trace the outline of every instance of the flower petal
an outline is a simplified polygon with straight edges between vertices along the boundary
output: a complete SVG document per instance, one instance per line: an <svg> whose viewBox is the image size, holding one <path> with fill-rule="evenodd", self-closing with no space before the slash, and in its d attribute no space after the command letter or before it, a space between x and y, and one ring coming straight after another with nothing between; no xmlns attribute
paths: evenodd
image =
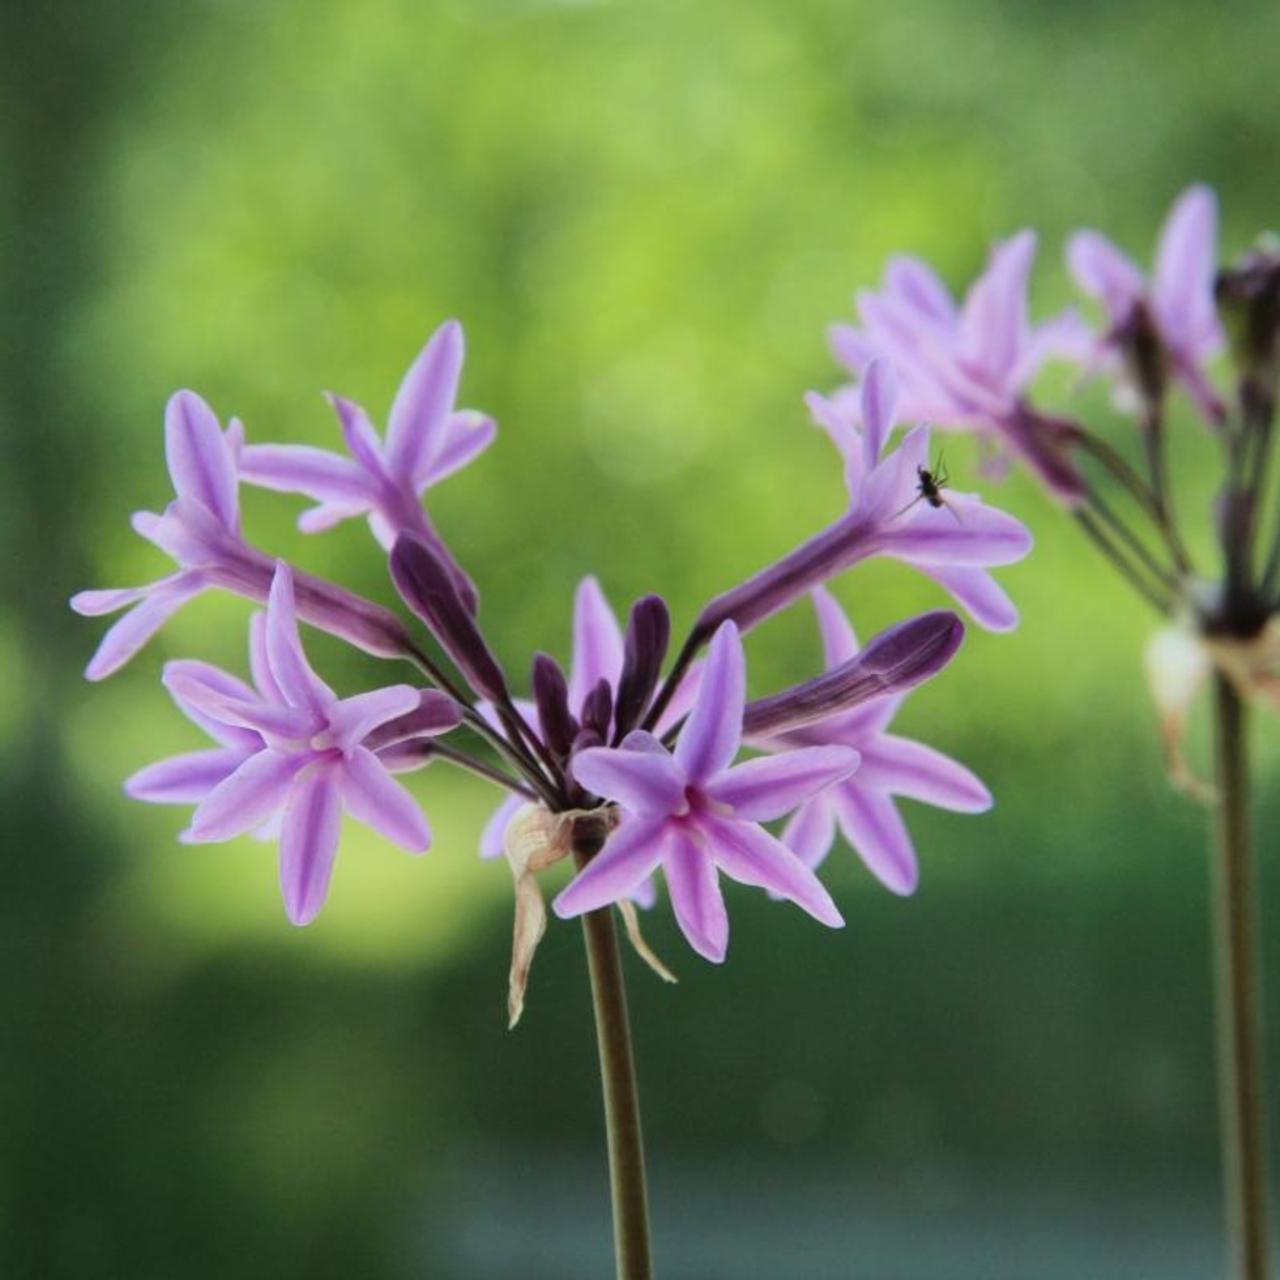
<svg viewBox="0 0 1280 1280"><path fill-rule="evenodd" d="M300 531L309 534L324 532L347 520L368 514L368 506L363 504L359 505L333 502L321 504L308 508L299 514L297 524Z"/></svg>
<svg viewBox="0 0 1280 1280"><path fill-rule="evenodd" d="M69 602L71 609L82 616L100 616L112 613L144 599L153 590L151 585L140 587L81 591L72 596Z"/></svg>
<svg viewBox="0 0 1280 1280"><path fill-rule="evenodd" d="M914 257L903 255L891 258L886 265L884 276L885 288L922 314L942 323L950 323L956 319L956 306L948 290L934 270L926 263Z"/></svg>
<svg viewBox="0 0 1280 1280"><path fill-rule="evenodd" d="M330 451L303 445L250 445L243 450L239 473L248 482L270 490L304 494L320 502L342 504L355 509L366 509L376 497L370 477L355 461Z"/></svg>
<svg viewBox="0 0 1280 1280"><path fill-rule="evenodd" d="M434 452L415 473L415 486L418 491L432 487L467 465L487 449L496 437L496 424L490 416L473 411L458 411L449 415Z"/></svg>
<svg viewBox="0 0 1280 1280"><path fill-rule="evenodd" d="M375 729L396 718L413 712L420 706L420 691L406 684L369 691L338 701L329 708L327 714L329 727L339 748L345 752L360 744Z"/></svg>
<svg viewBox="0 0 1280 1280"><path fill-rule="evenodd" d="M1066 256L1068 267L1078 287L1085 293L1101 302L1113 324L1125 320L1134 305L1146 291L1146 280L1138 267L1108 239L1095 231L1086 229L1073 234L1067 243Z"/></svg>
<svg viewBox="0 0 1280 1280"><path fill-rule="evenodd" d="M1161 231L1153 274L1153 303L1162 330L1175 346L1194 346L1197 342L1212 346L1218 330L1213 290L1216 265L1218 231L1217 200L1212 188L1198 184L1184 192L1174 204Z"/></svg>
<svg viewBox="0 0 1280 1280"><path fill-rule="evenodd" d="M1024 230L997 245L992 252L985 270L967 293L960 322L966 355L994 382L1001 380L1014 366L1027 333L1027 285L1036 247L1035 232Z"/></svg>
<svg viewBox="0 0 1280 1280"><path fill-rule="evenodd" d="M690 782L697 783L721 773L732 761L740 745L745 701L745 658L737 626L730 620L720 625L712 640L696 701L680 734L675 750L675 757Z"/></svg>
<svg viewBox="0 0 1280 1280"><path fill-rule="evenodd" d="M865 371L861 387L861 415L866 465L868 472L877 465L882 450L895 424L899 393L897 374L889 360L878 358L870 363Z"/></svg>
<svg viewBox="0 0 1280 1280"><path fill-rule="evenodd" d="M880 735L866 742L862 748L862 762L858 774L858 785L862 788L905 796L938 807L958 812L977 813L989 810L993 802L990 791L971 771L945 755L921 743L892 735Z"/></svg>
<svg viewBox="0 0 1280 1280"><path fill-rule="evenodd" d="M522 806L527 802L522 795L512 794L502 801L494 811L484 828L480 839L479 852L482 859L492 860L503 857L505 850L505 836L507 828L512 819Z"/></svg>
<svg viewBox="0 0 1280 1280"><path fill-rule="evenodd" d="M398 389L389 415L385 456L388 470L400 482L412 485L414 476L439 453L442 436L453 408L464 356L464 338L460 323L450 320L437 329L407 372Z"/></svg>
<svg viewBox="0 0 1280 1280"><path fill-rule="evenodd" d="M309 923L318 913L327 895L340 834L341 800L337 785L328 770L318 770L292 788L285 808L280 841L280 882L287 916L292 923L300 926Z"/></svg>
<svg viewBox="0 0 1280 1280"><path fill-rule="evenodd" d="M361 406L346 398L333 393L326 393L326 398L338 419L343 438L350 454L358 465L370 478L381 480L386 479L386 468L383 461L381 441L366 412Z"/></svg>
<svg viewBox="0 0 1280 1280"><path fill-rule="evenodd" d="M322 728L324 719L309 709L267 702L255 697L247 699L234 696L217 685L210 685L188 668L204 668L205 664L178 662L166 664L163 683L185 712L204 727L204 719L274 737L297 741L306 740Z"/></svg>
<svg viewBox="0 0 1280 1280"><path fill-rule="evenodd" d="M406 850L416 853L424 852L430 847L431 835L427 821L417 803L406 789L392 778L373 753L362 747L357 747L347 757L336 773L343 800L351 815Z"/></svg>
<svg viewBox="0 0 1280 1280"><path fill-rule="evenodd" d="M249 639L249 666L254 685L264 699L282 705L286 701L271 671L267 648L267 617L264 610L256 610L250 618Z"/></svg>
<svg viewBox="0 0 1280 1280"><path fill-rule="evenodd" d="M572 765L574 780L596 794L615 801L631 812L645 817L672 814L684 804L685 776L676 761L661 747L656 751L640 749L633 745L627 748L598 748L582 751L574 756ZM629 735L629 741L640 735Z"/></svg>
<svg viewBox="0 0 1280 1280"><path fill-rule="evenodd" d="M560 918L570 918L605 906L631 893L655 870L662 858L669 833L667 824L661 819L633 818L623 823L609 838L604 847L554 900L553 909Z"/></svg>
<svg viewBox="0 0 1280 1280"><path fill-rule="evenodd" d="M801 806L788 822L782 833L782 842L796 854L805 866L814 869L824 861L835 839L835 811L830 799L825 796L818 796Z"/></svg>
<svg viewBox="0 0 1280 1280"><path fill-rule="evenodd" d="M714 818L705 823L708 847L715 862L727 875L741 883L764 888L795 903L819 921L831 927L843 927L844 920L827 890L811 869L789 848L755 823Z"/></svg>
<svg viewBox="0 0 1280 1280"><path fill-rule="evenodd" d="M714 863L707 849L685 828L674 828L663 862L663 868L669 895L678 924L693 949L713 964L724 961L728 943L728 918Z"/></svg>
<svg viewBox="0 0 1280 1280"><path fill-rule="evenodd" d="M312 671L302 648L298 631L292 571L284 561L277 561L268 602L265 633L268 664L277 685L287 701L295 707L306 708L323 715L335 700L334 692Z"/></svg>
<svg viewBox="0 0 1280 1280"><path fill-rule="evenodd" d="M207 713L201 706L187 698L182 691L183 681L197 685L215 695L235 701L257 702L257 695L239 679L207 663L193 660L175 660L165 664L162 680L180 711L206 733L224 746L237 749L242 752L260 750L262 741L259 733L238 723L231 723Z"/></svg>
<svg viewBox="0 0 1280 1280"><path fill-rule="evenodd" d="M205 401L195 392L184 390L173 395L167 403L165 421L165 449L167 466L178 497L196 502L213 514L224 528L234 531L238 522L237 483L234 459L214 413Z"/></svg>
<svg viewBox="0 0 1280 1280"><path fill-rule="evenodd" d="M858 654L858 644L855 632L849 619L830 591L821 585L810 592L822 641L825 667L832 670Z"/></svg>
<svg viewBox="0 0 1280 1280"><path fill-rule="evenodd" d="M1024 558L1032 548L1033 540L1026 526L1011 515L986 505L974 495L947 491L943 506L936 508L924 502L919 502L881 532L883 552L914 563L926 562L932 565L952 565L985 568L1013 563Z"/></svg>
<svg viewBox="0 0 1280 1280"><path fill-rule="evenodd" d="M912 566L938 583L964 608L978 625L992 632L1007 632L1015 629L1019 621L1019 613L1012 601L986 569L949 565L932 565L916 562Z"/></svg>
<svg viewBox="0 0 1280 1280"><path fill-rule="evenodd" d="M846 778L858 768L859 752L844 746L815 746L800 748L747 761L724 772L707 786L707 794L714 801L732 808L735 818L751 822L770 821L782 816L822 792L829 786Z"/></svg>
<svg viewBox="0 0 1280 1280"><path fill-rule="evenodd" d="M914 892L918 882L918 866L912 842L895 804L886 794L864 788L852 780L831 792L837 818L845 837L869 870L890 890L902 896Z"/></svg>
<svg viewBox="0 0 1280 1280"><path fill-rule="evenodd" d="M169 804L197 804L236 770L245 759L243 752L227 748L187 753L156 762L133 774L123 784L126 794L132 798L152 803Z"/></svg>
<svg viewBox="0 0 1280 1280"><path fill-rule="evenodd" d="M573 623L573 653L568 682L570 710L576 715L580 713L584 701L602 678L616 688L624 661L624 639L616 617L594 576L588 576L580 582L575 595Z"/></svg>
<svg viewBox="0 0 1280 1280"><path fill-rule="evenodd" d="M144 647L147 642L182 605L205 589L207 583L202 575L183 572L154 584L147 595L106 632L85 670L85 677L92 681L105 679L123 666Z"/></svg>
<svg viewBox="0 0 1280 1280"><path fill-rule="evenodd" d="M189 833L192 840L206 842L225 840L251 829L267 819L284 802L294 778L300 770L315 758L309 753L289 753L264 749L247 759L200 803L193 815Z"/></svg>

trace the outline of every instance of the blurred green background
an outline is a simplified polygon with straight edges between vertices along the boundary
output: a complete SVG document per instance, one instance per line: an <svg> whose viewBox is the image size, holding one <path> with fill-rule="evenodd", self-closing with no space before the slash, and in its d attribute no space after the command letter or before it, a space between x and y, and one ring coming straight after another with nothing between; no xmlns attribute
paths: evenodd
<svg viewBox="0 0 1280 1280"><path fill-rule="evenodd" d="M350 826L327 910L304 932L285 924L268 846L177 846L181 813L126 802L119 781L151 758L199 744L155 682L164 658L195 654L239 669L247 605L217 598L192 605L120 676L92 688L78 678L102 628L66 611L73 589L149 580L163 565L127 528L127 512L166 501L160 412L171 389L192 385L260 440L337 441L320 389L354 395L381 418L401 372L440 319L459 315L470 338L464 402L497 414L499 445L433 495L436 518L483 588L486 631L513 670L537 647L567 656L569 602L580 575L596 571L615 604L660 589L686 623L703 600L834 515L843 491L825 441L807 425L800 394L837 381L822 332L894 250L920 251L958 285L975 273L992 238L1029 223L1043 232L1036 305L1045 312L1067 298L1059 247L1073 225L1101 225L1144 259L1169 199L1193 178L1219 187L1230 252L1277 218L1280 12L1275 4L705 1L637 4L520 0L57 0L0 7L0 417L5 435L0 783L6 819L0 905L0 1274L10 1277L575 1279L607 1274L608 1209L585 969L575 928L552 926L517 1034L503 1028L512 893L507 872L473 855L491 792L438 766L414 782L437 827L436 851L419 863ZM734 940L723 970L688 953L662 906L647 928L682 980L671 989L629 964L654 1183L657 1254L664 1277L1191 1278L1220 1272L1203 815L1165 785L1138 657L1151 621L1022 477L998 494L1039 533L1034 558L1001 574L1025 613L1015 636L971 635L951 671L912 701L899 723L970 763L997 792L994 812L974 819L910 807L924 885L908 902L883 893L842 846L827 866L850 927L834 935L746 890L730 892ZM254 542L387 601L386 566L362 526L307 540L294 530L295 501L249 492L244 506ZM867 565L836 585L863 632L940 600L928 582L894 565ZM812 622L803 608L752 637L752 681L761 691L814 669ZM1257 725L1265 917L1276 919L1276 751L1272 723ZM387 677L387 668L311 636L314 661L344 692ZM1201 510L1210 496L1199 427L1178 420L1180 501ZM1093 389L1075 403L1126 445L1130 429ZM1073 391L1062 373L1045 379L1048 404ZM973 458L957 444L948 461L959 479Z"/></svg>

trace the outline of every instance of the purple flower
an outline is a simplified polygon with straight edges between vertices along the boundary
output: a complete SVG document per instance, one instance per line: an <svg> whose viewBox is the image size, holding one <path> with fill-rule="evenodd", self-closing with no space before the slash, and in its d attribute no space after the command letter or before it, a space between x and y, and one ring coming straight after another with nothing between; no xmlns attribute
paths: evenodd
<svg viewBox="0 0 1280 1280"><path fill-rule="evenodd" d="M813 588L872 555L886 555L912 565L943 585L983 626L1005 630L1017 623L1016 610L985 570L1023 559L1033 544L1027 528L1012 516L984 505L976 495L946 490L940 506L926 501L921 489L922 472L930 467L928 430L920 426L908 433L896 450L882 457L898 396L888 367L875 361L864 380L862 394L865 425L860 435L844 416L816 397L810 401L844 452L851 505L847 515L780 560L712 601L698 618L698 630L707 636L729 618L745 631Z"/></svg>
<svg viewBox="0 0 1280 1280"><path fill-rule="evenodd" d="M980 626L993 631L1010 631L1018 625L1018 610L984 565L972 560L965 564L952 563L912 544L910 530L941 527L944 534L957 534L995 512L983 507L979 497L945 488L940 495L941 506L934 507L921 492L921 470L935 472L929 457L929 435L922 427L910 433L894 456L882 465L881 457L893 427L899 420L900 387L892 365L878 358L868 365L862 378L859 413L850 414L848 401L834 401L812 394L807 399L816 423L825 428L844 459L844 473L853 512L868 506L886 513L897 534L881 553L911 565L943 586ZM877 486L894 491L881 506L877 507ZM1002 553L988 563L1009 563ZM1026 534L1026 550L1032 545Z"/></svg>
<svg viewBox="0 0 1280 1280"><path fill-rule="evenodd" d="M84 673L91 680L104 679L129 661L181 605L210 588L220 588L264 602L271 587L276 562L244 541L241 532L236 468L244 433L237 419L223 432L210 406L193 391L179 391L168 402L165 419L165 457L176 495L161 515L146 511L134 513L132 527L177 562L179 571L142 587L78 592L70 606L82 615L97 616L128 608L128 612L107 631ZM402 623L391 612L323 580L299 572L296 585L299 612L305 620L379 657L399 657L411 644Z"/></svg>
<svg viewBox="0 0 1280 1280"><path fill-rule="evenodd" d="M309 666L298 635L291 570L281 562L275 572L266 614L251 630L251 663L256 689L203 662L174 662L167 665L164 682L182 709L221 744L219 748L162 761L135 774L125 785L130 796L155 802L197 804L185 839L194 842L222 841L250 830L279 830L281 883L287 915L294 924L307 924L323 906L337 849L342 809L410 852L425 852L431 840L428 825L415 801L391 775L371 748L392 743L400 734L386 732L399 721L402 733L441 733L459 724L460 710L442 695L399 684L340 700Z"/></svg>
<svg viewBox="0 0 1280 1280"><path fill-rule="evenodd" d="M903 700L903 695L878 699L820 722L768 738L752 738L752 746L784 751L783 760L797 749L839 745L856 750L861 760L856 771L819 792L798 808L782 834L783 842L811 869L821 864L834 842L837 825L871 872L888 888L899 895L913 893L919 877L915 851L893 797L904 796L952 811L974 813L989 810L993 798L979 779L960 764L921 743L884 732ZM851 625L832 596L821 588L812 593L829 668L848 662L859 650Z"/></svg>
<svg viewBox="0 0 1280 1280"><path fill-rule="evenodd" d="M442 552L442 542L422 506L423 493L473 460L494 440L496 429L493 419L473 411L457 411L454 407L464 354L463 330L455 320L438 328L406 374L392 403L384 443L361 407L335 394L328 397L337 414L349 456L303 445L251 445L243 448L239 472L246 481L272 490L305 494L319 503L301 514L298 526L305 532L319 532L353 517L366 515L375 538L389 551L400 533L415 534ZM449 561L463 595L474 605L474 591L454 562Z"/></svg>
<svg viewBox="0 0 1280 1280"><path fill-rule="evenodd" d="M792 810L829 785L848 776L859 765L857 752L841 745L806 748L731 766L740 744L745 700L744 656L737 628L727 621L713 638L697 698L672 753L646 731L632 731L619 748L597 748L581 752L575 759L575 774L584 786L621 806L630 816L556 900L553 907L563 919L599 909L625 896L661 865L679 926L694 949L714 963L725 959L729 922L718 882L718 870L745 884L763 887L794 902L823 923L838 928L844 921L824 887L798 857L759 825Z"/></svg>
<svg viewBox="0 0 1280 1280"><path fill-rule="evenodd" d="M1217 203L1212 189L1195 185L1179 195L1166 218L1157 243L1152 277L1149 282L1131 259L1100 233L1087 229L1075 233L1067 243L1066 258L1072 274L1081 289L1104 305L1110 329L1098 342L1095 355L1112 362L1143 325L1150 323L1169 360L1172 372L1210 421L1221 422L1225 409L1204 373L1205 362L1222 348L1224 337L1218 318L1214 294L1217 254Z"/></svg>
<svg viewBox="0 0 1280 1280"><path fill-rule="evenodd" d="M565 693L569 721L565 726L548 725L537 701L514 699L514 705L527 724L556 751L567 739L570 750L589 697L602 683L611 691L619 688L627 668L627 642L615 615L595 576L583 577L575 592L572 625L572 655ZM513 794L496 808L481 835L480 854L485 859L501 857L506 828L525 800ZM700 668L695 666L681 683L655 728L660 736L677 723L688 711L698 686ZM490 704L481 703L479 709L496 729L501 725ZM632 618L649 619L652 611L647 605L651 597L641 601ZM535 682L540 669L548 672L547 683L555 679L548 671L555 664L547 658L544 663L535 662ZM652 890L643 886L636 899L646 906L653 902ZM652 681L646 679L647 692L640 704L641 710L652 694ZM652 645L643 645L645 656ZM576 772L577 756L572 761Z"/></svg>
<svg viewBox="0 0 1280 1280"><path fill-rule="evenodd" d="M892 359L903 384L903 416L912 421L931 421L942 427L973 430L994 435L1031 466L1055 494L1069 503L1081 497L1080 479L1066 452L1071 439L1066 425L1033 413L1023 394L1047 358L1054 356L1078 357L1088 336L1074 311L1034 328L1028 321L1027 283L1037 243L1033 232L1025 230L994 247L986 267L959 307L929 265L910 257L895 257L888 262L880 292L863 291L856 297L861 328L839 323L830 329L831 346L837 359L859 375L877 355Z"/></svg>

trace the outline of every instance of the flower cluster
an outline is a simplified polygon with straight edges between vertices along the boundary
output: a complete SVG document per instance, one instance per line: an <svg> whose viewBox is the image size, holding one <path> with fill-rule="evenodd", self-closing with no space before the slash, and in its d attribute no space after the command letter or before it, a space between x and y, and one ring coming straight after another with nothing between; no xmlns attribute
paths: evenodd
<svg viewBox="0 0 1280 1280"><path fill-rule="evenodd" d="M952 660L965 630L955 613L937 609L892 626L860 649L825 583L868 558L892 557L931 577L986 629L1009 630L1018 614L990 571L1025 557L1032 543L1023 525L970 494L945 491L930 462L927 428L914 426L895 444L894 427L922 401L910 381L902 396L889 360L866 360L859 389L808 402L838 448L850 503L844 516L702 608L672 660L670 611L660 595L641 595L621 626L594 576L579 582L573 609L573 654L567 672L546 652L532 656L529 699L517 696L479 621L477 589L422 506L424 492L478 456L497 434L491 418L455 407L464 351L461 327L450 322L435 333L403 379L382 437L356 403L331 395L346 454L300 445L249 444L237 419L224 430L208 405L191 391L174 395L165 417L165 453L176 496L162 514L138 513L133 527L176 562L176 572L145 587L80 593L71 603L82 614L129 610L105 635L85 674L99 680L129 661L184 601L216 587L266 604L250 623L249 683L200 661L169 661L162 677L171 697L218 745L151 765L127 780L126 792L144 801L195 806L183 840L218 842L248 831L279 842L281 887L289 920L305 925L323 906L346 812L412 853L427 850L431 832L417 800L396 776L438 759L476 772L508 792L479 839L483 857L509 856L517 881L519 908L511 1006L518 1017L528 961L545 922L533 874L572 852L580 869L553 904L560 918L617 906L632 923L635 903L653 904L659 869L677 922L693 949L714 962L725 958L729 924L718 875L764 889L831 927L843 918L815 871L840 829L876 877L898 894L914 889L917 861L893 797L904 796L967 813L990 806L988 790L966 769L927 747L884 732L902 699ZM367 518L401 599L432 640L419 640L397 614L255 548L241 529L239 482L311 498L298 524L311 534L358 515ZM743 637L760 621L811 596L825 645L826 668L796 685L748 702ZM377 656L410 664L414 680L340 698L310 666L297 631L299 619Z"/></svg>
<svg viewBox="0 0 1280 1280"><path fill-rule="evenodd" d="M1102 326L1092 330L1074 310L1037 325L1028 318L1028 284L1037 240L1026 230L995 246L985 269L958 304L929 266L908 256L890 260L880 289L856 295L857 325L837 324L830 331L833 354L847 368L865 379L877 359L891 358L901 379L904 414L976 435L1019 460L1067 507L1099 550L1170 624L1154 637L1146 659L1172 779L1191 794L1208 795L1182 758L1182 734L1190 702L1211 671L1218 670L1245 696L1280 705L1280 521L1264 536L1269 503L1266 491L1280 363L1280 252L1267 241L1227 268L1218 266L1218 208L1212 190L1194 185L1175 200L1159 235L1150 276L1100 232L1080 229L1066 242L1065 263L1077 287L1101 312ZM1222 446L1222 479L1211 516L1222 556L1220 573L1204 573L1191 557L1170 489L1166 418L1170 392L1179 388ZM1085 375L1109 378L1115 403L1138 418L1136 438L1117 446L1079 421L1046 411L1031 398L1031 378L1050 356L1076 363ZM816 417L848 456L861 401L856 387L843 387L811 404ZM991 627L1012 615L986 582L972 600L951 581L939 578L979 621ZM1225 349L1236 369L1235 388L1224 388L1214 362ZM865 464L849 469L852 490Z"/></svg>

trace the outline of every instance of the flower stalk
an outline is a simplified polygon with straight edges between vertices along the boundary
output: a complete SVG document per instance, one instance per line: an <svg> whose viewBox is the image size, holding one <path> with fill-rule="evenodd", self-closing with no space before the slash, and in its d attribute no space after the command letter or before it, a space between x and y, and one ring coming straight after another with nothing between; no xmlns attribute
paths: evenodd
<svg viewBox="0 0 1280 1280"><path fill-rule="evenodd" d="M610 906L583 914L582 927L587 955L600 1066L608 1153L617 1280L650 1280L652 1274L646 1177L638 1091L619 948ZM580 819L575 826L573 845L574 865L583 870L603 845L608 828Z"/></svg>
<svg viewBox="0 0 1280 1280"><path fill-rule="evenodd" d="M1232 1280L1265 1280L1270 1273L1267 1212L1266 1111L1262 1054L1262 1017L1256 879L1248 810L1247 706L1228 677L1218 673L1214 679L1216 722L1216 772L1219 800L1211 868L1222 1168Z"/></svg>

